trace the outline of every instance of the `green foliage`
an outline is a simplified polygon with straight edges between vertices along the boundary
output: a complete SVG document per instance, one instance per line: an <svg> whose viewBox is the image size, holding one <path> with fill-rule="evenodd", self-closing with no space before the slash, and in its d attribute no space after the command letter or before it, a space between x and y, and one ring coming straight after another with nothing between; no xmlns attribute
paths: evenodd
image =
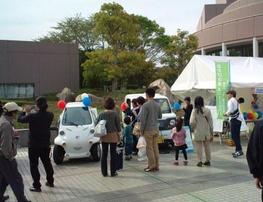
<svg viewBox="0 0 263 202"><path fill-rule="evenodd" d="M170 37L166 35L165 34L165 30L164 28L159 26L155 21L150 20L146 17L142 16L135 16L135 18L137 18L140 28L140 36L141 43L139 47L139 49L140 49L146 52L146 55L147 59L155 63L159 63L165 52L164 51L168 46L170 41Z"/></svg>
<svg viewBox="0 0 263 202"><path fill-rule="evenodd" d="M119 88L125 88L131 86L138 88L146 86L151 82L156 79L162 78L171 84L181 72L193 55L197 47L198 43L197 38L193 35L185 31L178 30L176 35L172 36L165 35L165 29L146 17L127 13L122 6L116 3L106 3L101 6L101 10L88 18L84 18L80 15L68 18L58 23L48 35L38 40L40 41L63 42L75 43L79 44L80 62L80 84L90 88L103 88L101 87L112 85L112 90ZM161 64L163 68L155 68Z"/></svg>
<svg viewBox="0 0 263 202"><path fill-rule="evenodd" d="M86 55L88 59L82 64L83 69L84 85L85 86L91 88L102 87L108 81L107 76L106 70L110 65L112 56L111 52L110 52L106 50L95 50L97 51L87 52Z"/></svg>
<svg viewBox="0 0 263 202"><path fill-rule="evenodd" d="M99 41L98 40L94 35L92 31L93 27L93 23L91 19L87 19L78 14L74 17L70 17L58 23L56 27L53 27L54 31L50 31L48 35L38 39L40 41L56 42L61 43L61 42L74 43L78 44L80 49L85 51L92 50L98 46L99 45Z"/></svg>
<svg viewBox="0 0 263 202"><path fill-rule="evenodd" d="M84 80L90 87L93 79L102 83L96 83L96 85L101 85L106 82L111 82L113 91L117 87L126 87L130 81L136 80L138 87L143 83L147 83L153 72L154 65L151 61L147 61L147 57L144 49L140 47L142 43L142 38L140 34L142 30L137 16L128 14L119 4L113 3L106 4L103 4L100 11L94 15L93 19L95 24L94 31L95 35L103 39L107 44L107 48L103 50L97 50L92 53L87 54L88 60L83 64L84 72ZM140 78L140 82L138 82L138 78Z"/></svg>
<svg viewBox="0 0 263 202"><path fill-rule="evenodd" d="M186 31L177 30L177 35L171 36L169 45L168 46L166 50L166 55L162 61L163 64L177 71L177 76L180 74L194 54L194 53L198 46L198 42L197 37L192 34L190 34Z"/></svg>
<svg viewBox="0 0 263 202"><path fill-rule="evenodd" d="M85 86L92 87L100 87L111 82L116 78L121 85L125 88L129 80L132 84L132 81L139 86L142 86L144 82L149 83L149 79L153 73L153 66L154 66L151 62L147 62L144 54L140 52L132 51L119 51L116 56L111 49L106 49L102 50L97 50L86 54L89 59L83 63L84 72L83 74L84 78Z"/></svg>
<svg viewBox="0 0 263 202"><path fill-rule="evenodd" d="M100 11L94 15L94 20L95 24L94 31L97 36L99 36L105 40L110 48L117 52L121 50L127 50L131 49L139 44L139 27L136 21L136 18L134 18L125 11L122 6L116 3L109 3L107 4L103 4Z"/></svg>

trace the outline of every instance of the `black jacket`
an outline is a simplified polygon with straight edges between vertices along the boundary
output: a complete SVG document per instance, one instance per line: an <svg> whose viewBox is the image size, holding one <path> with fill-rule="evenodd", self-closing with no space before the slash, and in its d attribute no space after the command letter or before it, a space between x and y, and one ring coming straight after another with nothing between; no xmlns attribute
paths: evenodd
<svg viewBox="0 0 263 202"><path fill-rule="evenodd" d="M256 123L248 144L247 153L247 159L251 174L253 174L254 178L258 178L262 179L263 177L263 120Z"/></svg>
<svg viewBox="0 0 263 202"><path fill-rule="evenodd" d="M184 118L184 124L185 126L189 126L190 124L189 125L190 119L190 117L193 109L193 105L191 104L189 105L185 108L183 109L185 113Z"/></svg>
<svg viewBox="0 0 263 202"><path fill-rule="evenodd" d="M29 123L29 147L34 148L45 148L50 146L50 138L51 134L50 131L50 127L52 123L54 117L53 113L44 111L39 111L36 113L31 113L27 115L25 113L21 113L18 118L18 122L25 123Z"/></svg>

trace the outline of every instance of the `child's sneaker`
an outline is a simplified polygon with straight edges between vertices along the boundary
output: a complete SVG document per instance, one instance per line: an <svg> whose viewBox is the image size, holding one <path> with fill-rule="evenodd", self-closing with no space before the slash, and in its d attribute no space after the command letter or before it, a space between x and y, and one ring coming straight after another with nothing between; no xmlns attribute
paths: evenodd
<svg viewBox="0 0 263 202"><path fill-rule="evenodd" d="M178 166L180 164L178 163L180 162L176 161L175 160L174 165Z"/></svg>
<svg viewBox="0 0 263 202"><path fill-rule="evenodd" d="M188 165L188 161L186 160L183 162L185 167L186 166Z"/></svg>

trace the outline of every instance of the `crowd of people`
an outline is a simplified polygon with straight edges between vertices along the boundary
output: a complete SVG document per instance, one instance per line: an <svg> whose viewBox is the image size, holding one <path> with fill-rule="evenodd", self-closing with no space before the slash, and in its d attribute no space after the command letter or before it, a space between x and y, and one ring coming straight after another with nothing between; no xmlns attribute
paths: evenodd
<svg viewBox="0 0 263 202"><path fill-rule="evenodd" d="M32 108L27 106L23 109L13 102L6 103L0 109L0 202L6 201L9 197L4 194L7 186L10 185L18 201L23 202L30 201L25 197L23 180L18 170L15 158L16 154L16 144L18 137L13 126L13 122L16 118L18 112L20 112L17 120L22 123L29 123L29 141L28 152L31 174L33 179L33 183L30 191L37 192L41 192L40 174L38 168L39 158L42 162L46 172L46 186L50 187L54 187L54 173L50 158L50 127L54 117L53 113L47 111L48 107L47 101L45 97L40 97L36 99L36 107L32 113ZM146 172L157 172L160 170L158 141L159 133L159 127L158 120L162 118L162 114L160 105L154 101L155 91L152 87L146 90L146 99L142 97L127 101L128 108L124 111L125 115L124 120L125 126L123 130L121 128L121 120L115 108L115 102L113 98L109 97L105 100L104 106L105 110L99 114L97 121L106 120L106 128L107 134L101 138L102 151L101 164L101 172L104 177L108 177L108 150L110 150L110 176L115 177L118 175L117 170L117 146L123 137L125 148L125 160L132 160L132 154L137 154L138 150L136 148L139 136L144 137L146 144L146 154L148 159L148 163L144 170ZM185 125L189 127L192 133L192 139L195 143L197 160L197 167L207 166L211 166L211 151L210 147L213 140L213 124L211 111L205 107L204 100L201 96L197 96L194 101L194 107L191 103L191 98L187 96L184 100L184 117L178 117L176 124L172 130L171 137L174 143L175 155L174 165L179 166L179 153L182 151L184 158L183 164L187 167L188 163ZM249 142L247 152L247 158L250 170L256 180L257 187L262 189L263 181L263 121L259 121L256 125ZM231 90L226 93L228 97L228 110L224 113L230 120L231 135L236 147L233 157L237 158L243 155L242 147L240 141L240 129L242 121L242 116L239 105L240 101L236 100L236 92ZM205 162L203 159L203 149L205 153Z"/></svg>

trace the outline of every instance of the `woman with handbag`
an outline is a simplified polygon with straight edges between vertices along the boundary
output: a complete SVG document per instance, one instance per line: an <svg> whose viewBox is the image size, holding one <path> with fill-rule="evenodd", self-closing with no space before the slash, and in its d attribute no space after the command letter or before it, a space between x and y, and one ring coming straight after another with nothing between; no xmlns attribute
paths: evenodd
<svg viewBox="0 0 263 202"><path fill-rule="evenodd" d="M191 114L190 121L190 125L193 131L193 139L195 143L197 152L197 159L198 161L197 165L198 167L202 167L203 165L207 166L211 166L211 157L210 144L213 140L213 125L211 112L208 108L204 107L204 102L203 97L199 96L195 98L194 108ZM206 160L203 164L202 161L202 154L203 146L205 151Z"/></svg>
<svg viewBox="0 0 263 202"><path fill-rule="evenodd" d="M142 105L145 103L145 98L144 98L140 96L136 99L137 105L133 110L134 115L133 124L132 122L133 130L133 151L136 156L138 153L137 145L139 136L140 136L141 131L140 130L140 114Z"/></svg>
<svg viewBox="0 0 263 202"><path fill-rule="evenodd" d="M115 110L115 102L112 98L108 97L105 101L104 105L105 111L99 114L99 116L97 120L97 124L102 120L106 120L106 125L105 125L107 133L106 135L101 137L102 148L101 169L102 174L104 177L108 176L107 163L108 151L109 146L110 148L110 157L111 161L110 165L111 175L113 177L117 176L116 167L116 160L117 156L116 149L117 143L120 142L120 135L121 129L120 120L119 116Z"/></svg>

